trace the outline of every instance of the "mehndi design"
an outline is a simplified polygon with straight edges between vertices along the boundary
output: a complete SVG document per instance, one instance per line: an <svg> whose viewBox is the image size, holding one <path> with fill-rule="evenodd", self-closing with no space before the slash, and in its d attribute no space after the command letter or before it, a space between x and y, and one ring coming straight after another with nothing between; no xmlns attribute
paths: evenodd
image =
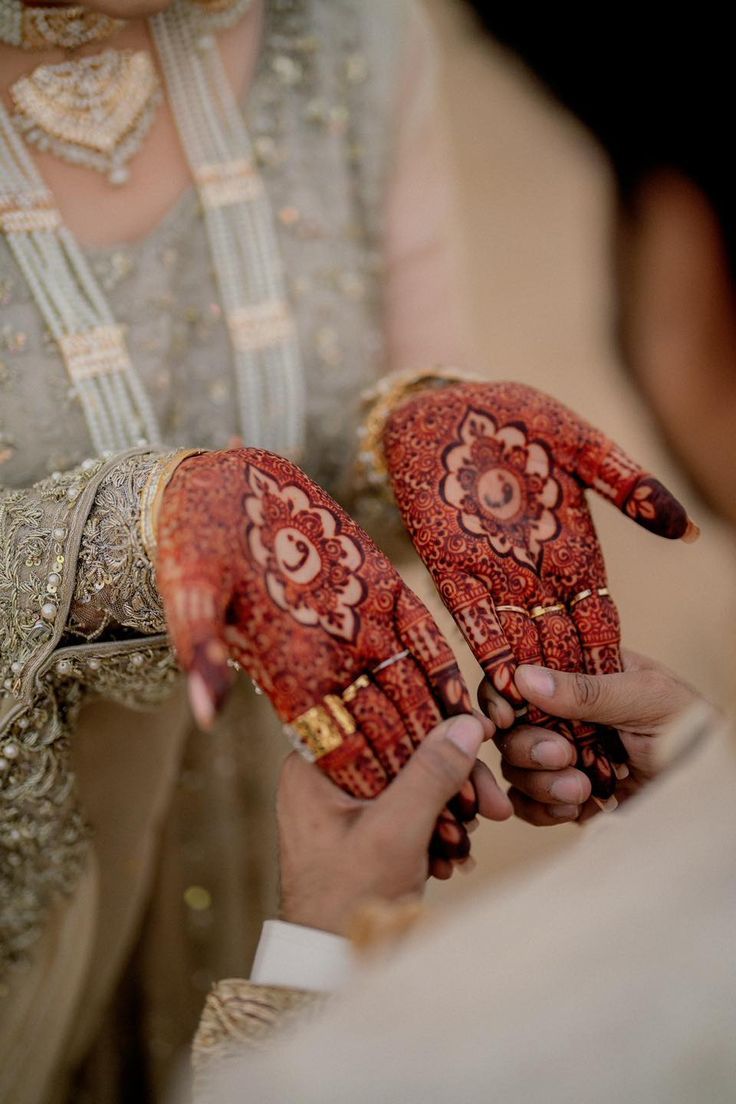
<svg viewBox="0 0 736 1104"><path fill-rule="evenodd" d="M675 497L604 435L554 399L527 386L513 383L464 383L439 391L421 392L391 414L383 436L386 460L403 520L438 589L495 689L517 709L525 705L513 681L518 663L538 663L557 669L607 673L621 670L618 612L607 590L604 561L585 496L585 487L594 489L639 524L666 538L694 539L698 532ZM579 765L592 779L594 796L605 800L615 789L615 764L626 757L615 730L557 721L553 725L577 744ZM550 724L550 718L529 706L529 721Z"/></svg>
<svg viewBox="0 0 736 1104"><path fill-rule="evenodd" d="M241 448L189 458L180 465L163 495L158 524L157 574L170 632L180 662L217 707L224 698L233 676L228 660L236 660L269 697L281 718L306 740L322 771L354 797L372 798L396 775L426 733L444 716L470 710L470 701L452 653L427 610L373 542L325 492L289 461L262 450ZM434 854L462 859L470 849L466 831L448 810L441 816L433 845ZM470 782L452 806L460 821L474 817L477 802Z"/></svg>

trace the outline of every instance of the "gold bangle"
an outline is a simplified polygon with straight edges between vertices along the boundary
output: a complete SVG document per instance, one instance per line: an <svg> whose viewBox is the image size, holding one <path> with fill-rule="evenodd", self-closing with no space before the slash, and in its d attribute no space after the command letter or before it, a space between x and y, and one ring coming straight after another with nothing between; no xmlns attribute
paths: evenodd
<svg viewBox="0 0 736 1104"><path fill-rule="evenodd" d="M190 456L199 455L208 450L199 448L180 449L161 458L151 471L144 486L141 498L140 529L141 537L146 552L152 564L154 564L157 550L156 531L159 511L164 492L179 465Z"/></svg>
<svg viewBox="0 0 736 1104"><path fill-rule="evenodd" d="M354 700L360 690L366 688L370 683L369 677L363 673L339 695L328 694L323 697L322 704L314 706L302 713L292 721L284 725L284 730L294 746L311 761L315 761L340 747L346 737L355 733L357 727L354 717L346 705Z"/></svg>
<svg viewBox="0 0 736 1104"><path fill-rule="evenodd" d="M407 372L383 377L375 387L363 393L362 404L365 411L358 433L360 441L360 450L357 457L355 473L358 486L364 488L388 490L388 473L383 450L383 435L388 418L404 401L417 392L431 388L451 386L463 382L483 382L478 378L451 368L438 367L419 371Z"/></svg>

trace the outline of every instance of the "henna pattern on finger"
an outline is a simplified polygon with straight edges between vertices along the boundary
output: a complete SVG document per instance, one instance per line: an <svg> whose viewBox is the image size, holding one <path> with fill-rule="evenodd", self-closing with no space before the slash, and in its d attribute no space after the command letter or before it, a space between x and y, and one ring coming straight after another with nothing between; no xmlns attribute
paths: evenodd
<svg viewBox="0 0 736 1104"><path fill-rule="evenodd" d="M607 590L605 564L584 493L592 487L639 524L667 538L689 537L696 529L675 497L607 437L550 396L516 383L463 383L437 391L423 391L412 396L389 417L383 437L384 452L399 509L415 547L431 573L443 599L494 687L517 709L523 702L513 680L518 662L541 662L556 669L608 673L621 670L619 617ZM531 707L531 722L550 724L576 743L579 764L590 776L595 796L608 797L615 783L611 760L619 762L624 750L612 728L555 721Z"/></svg>

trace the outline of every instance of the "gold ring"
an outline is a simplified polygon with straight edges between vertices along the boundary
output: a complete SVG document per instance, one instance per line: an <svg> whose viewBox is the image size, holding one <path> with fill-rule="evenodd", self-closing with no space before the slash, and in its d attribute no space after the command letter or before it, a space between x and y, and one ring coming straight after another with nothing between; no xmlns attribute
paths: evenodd
<svg viewBox="0 0 736 1104"><path fill-rule="evenodd" d="M537 619L550 613L554 613L566 610L563 604L554 604L554 605L544 606L538 605L532 608L529 615L532 619Z"/></svg>
<svg viewBox="0 0 736 1104"><path fill-rule="evenodd" d="M513 612L521 614L524 616L529 616L529 612L520 607L513 605L499 605L495 607L496 612L506 611L504 612Z"/></svg>
<svg viewBox="0 0 736 1104"><path fill-rule="evenodd" d="M370 685L370 680L367 674L362 674L339 695L325 695L322 704L311 707L289 723L283 726L285 733L295 747L311 761L315 761L340 747L346 737L355 733L357 727L354 718L346 705L354 700L360 690Z"/></svg>
<svg viewBox="0 0 736 1104"><path fill-rule="evenodd" d="M607 587L600 587L595 590L591 589L586 589L578 593L569 601L568 605L570 609L579 602L587 599L595 594L601 597L610 596L610 593Z"/></svg>

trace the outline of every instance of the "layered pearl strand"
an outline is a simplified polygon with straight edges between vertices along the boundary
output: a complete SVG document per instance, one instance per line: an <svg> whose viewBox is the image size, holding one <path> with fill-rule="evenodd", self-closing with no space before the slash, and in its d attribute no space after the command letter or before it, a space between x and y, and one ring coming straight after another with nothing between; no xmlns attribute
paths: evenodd
<svg viewBox="0 0 736 1104"><path fill-rule="evenodd" d="M69 376L82 405L93 446L98 453L120 451L144 441L158 446L160 438L152 406L127 354L123 334L75 238L63 224L53 200L4 107L0 103L0 227L27 282L36 303L62 355Z"/></svg>
<svg viewBox="0 0 736 1104"><path fill-rule="evenodd" d="M303 445L305 395L303 374L293 321L287 305L283 273L270 204L255 162L251 141L205 17L197 18L186 0L176 0L170 9L150 20L180 135L201 199L221 299L230 332L237 381L240 425L246 443L295 455Z"/></svg>
<svg viewBox="0 0 736 1104"><path fill-rule="evenodd" d="M150 21L166 80L171 106L202 204L215 271L230 334L238 392L240 429L247 443L295 456L303 445L305 400L303 375L294 326L288 304L271 208L254 160L251 142L210 30L240 19L252 0L238 0L228 8L177 0L171 8ZM160 445L161 438L151 403L127 353L124 337L79 246L66 226L4 107L0 103L0 225L44 319L58 345L72 383L80 399L95 450L99 453L119 451L140 444Z"/></svg>

